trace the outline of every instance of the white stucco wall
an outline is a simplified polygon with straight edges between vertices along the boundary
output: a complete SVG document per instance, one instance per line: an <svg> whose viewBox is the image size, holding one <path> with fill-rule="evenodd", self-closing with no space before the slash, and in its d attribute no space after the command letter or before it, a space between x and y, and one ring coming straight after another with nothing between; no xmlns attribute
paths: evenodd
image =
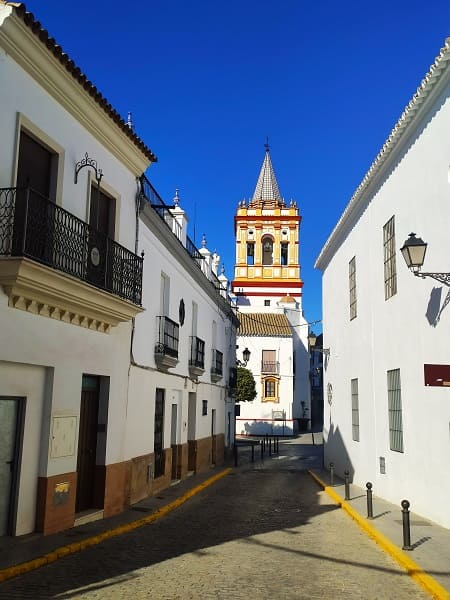
<svg viewBox="0 0 450 600"><path fill-rule="evenodd" d="M399 505L404 497L410 501L412 510L450 528L450 516L442 499L450 494L448 472L450 408L449 388L424 386L424 364L449 364L448 337L450 310L444 303L450 289L431 279L421 280L408 271L399 249L412 230L429 243L423 271L449 271L448 259L450 248L448 225L450 221L450 138L442 133L450 129L450 91L448 82L419 121L409 128L409 134L397 147L366 195L365 208L351 221L346 233L338 236L329 261L323 259L323 312L324 346L331 349L324 373L326 462L333 461L341 475L346 467L351 469L355 483L364 487L367 481L372 481L374 493ZM387 370L400 369L403 422L404 453L389 450ZM384 295L383 248L383 225L395 215L397 294L386 301ZM350 381L353 377L359 380L360 442L353 441ZM355 255L358 313L354 320L349 320L348 263ZM380 474L379 457L386 458L386 474ZM327 384L332 384L332 403L327 402Z"/></svg>

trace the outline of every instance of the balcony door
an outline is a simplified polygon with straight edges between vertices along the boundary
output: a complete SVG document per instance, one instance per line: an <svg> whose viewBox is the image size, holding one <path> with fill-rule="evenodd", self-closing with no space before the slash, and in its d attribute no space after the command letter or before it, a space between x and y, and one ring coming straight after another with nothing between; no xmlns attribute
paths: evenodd
<svg viewBox="0 0 450 600"><path fill-rule="evenodd" d="M29 255L38 260L47 263L51 261L52 252L53 212L53 207L48 201L55 201L54 184L57 162L57 155L46 148L22 130L20 134L16 186L18 188L15 205L13 243L12 254L16 256Z"/></svg>
<svg viewBox="0 0 450 600"><path fill-rule="evenodd" d="M113 250L111 245L107 241L114 239L115 217L115 209L114 200L108 196L95 184L91 185L90 200L89 234L87 264L87 275L88 281L98 287L111 290L113 282L112 276L113 272Z"/></svg>

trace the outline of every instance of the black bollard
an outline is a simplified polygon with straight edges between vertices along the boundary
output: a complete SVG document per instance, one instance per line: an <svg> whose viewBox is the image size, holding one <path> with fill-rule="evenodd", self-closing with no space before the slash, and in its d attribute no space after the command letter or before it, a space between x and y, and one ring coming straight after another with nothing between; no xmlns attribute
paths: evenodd
<svg viewBox="0 0 450 600"><path fill-rule="evenodd" d="M276 438L276 450L278 456L279 454L279 438Z"/></svg>
<svg viewBox="0 0 450 600"><path fill-rule="evenodd" d="M409 510L410 504L408 500L402 500L401 504L402 508L403 535L403 544L402 549L411 551L414 548L411 546L410 529L410 515Z"/></svg>
<svg viewBox="0 0 450 600"><path fill-rule="evenodd" d="M271 456L272 450L272 442L271 438L269 438L268 443L269 452L269 456Z"/></svg>
<svg viewBox="0 0 450 600"><path fill-rule="evenodd" d="M264 459L264 443L263 445L264 440L261 440L260 442L261 458L262 462Z"/></svg>
<svg viewBox="0 0 450 600"><path fill-rule="evenodd" d="M330 486L333 486L334 484L334 465L331 461L329 466L330 468Z"/></svg>
<svg viewBox="0 0 450 600"><path fill-rule="evenodd" d="M234 464L236 468L238 465L238 454L237 445L235 442L234 447Z"/></svg>
<svg viewBox="0 0 450 600"><path fill-rule="evenodd" d="M349 475L349 471L345 469L344 473L345 493L345 501L350 500L350 494Z"/></svg>
<svg viewBox="0 0 450 600"><path fill-rule="evenodd" d="M251 451L252 451L251 454L251 461L254 462L254 445L252 442Z"/></svg>
<svg viewBox="0 0 450 600"><path fill-rule="evenodd" d="M366 483L367 493L367 518L372 520L373 516L373 512L372 491L372 485L371 481Z"/></svg>

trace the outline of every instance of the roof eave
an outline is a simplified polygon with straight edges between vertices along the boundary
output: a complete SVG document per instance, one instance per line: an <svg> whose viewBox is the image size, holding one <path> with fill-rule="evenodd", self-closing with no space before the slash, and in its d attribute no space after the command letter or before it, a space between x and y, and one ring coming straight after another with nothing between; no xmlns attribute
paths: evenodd
<svg viewBox="0 0 450 600"><path fill-rule="evenodd" d="M353 215L365 201L368 189L375 178L381 174L386 167L387 163L393 152L412 126L414 122L421 118L428 100L436 90L440 89L439 84L443 82L443 70L450 74L449 66L450 54L450 37L447 37L444 46L435 60L392 130L389 136L354 193L337 223L324 245L313 266L318 269L324 270L329 262L339 242L340 236Z"/></svg>

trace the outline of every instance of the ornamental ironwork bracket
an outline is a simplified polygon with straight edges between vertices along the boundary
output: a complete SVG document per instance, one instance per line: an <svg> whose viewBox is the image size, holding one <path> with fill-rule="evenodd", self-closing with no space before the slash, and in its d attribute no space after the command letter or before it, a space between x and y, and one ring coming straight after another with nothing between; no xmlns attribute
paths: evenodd
<svg viewBox="0 0 450 600"><path fill-rule="evenodd" d="M75 172L74 183L77 184L78 176L78 172L85 167L91 167L95 172L95 176L97 183L98 187L100 187L100 183L103 176L102 169L98 168L97 160L89 158L87 151L85 157L76 163L75 168Z"/></svg>
<svg viewBox="0 0 450 600"><path fill-rule="evenodd" d="M414 274L419 277L424 278L429 277L434 279L441 283L450 287L450 273L434 273L415 271Z"/></svg>

